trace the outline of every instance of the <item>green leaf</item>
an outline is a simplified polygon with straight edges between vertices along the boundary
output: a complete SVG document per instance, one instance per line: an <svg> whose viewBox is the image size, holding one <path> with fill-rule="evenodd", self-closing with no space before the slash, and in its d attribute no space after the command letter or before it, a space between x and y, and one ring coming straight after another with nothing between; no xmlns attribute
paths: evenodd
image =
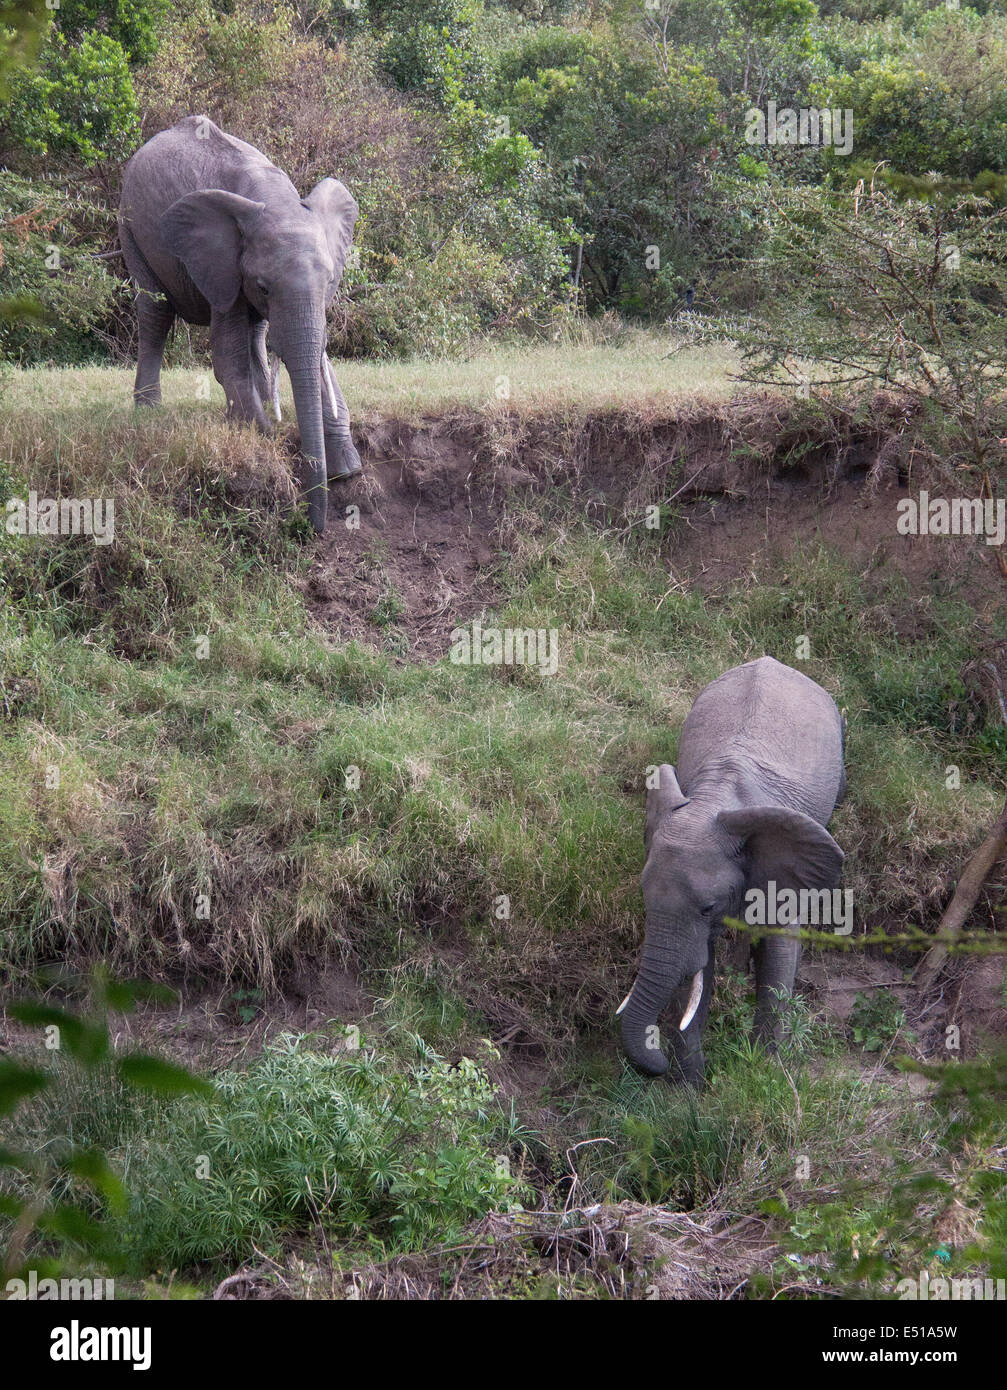
<svg viewBox="0 0 1007 1390"><path fill-rule="evenodd" d="M10 1006L9 1011L14 1018L30 1027L58 1027L60 1048L86 1065L93 1066L108 1054L108 1037L104 1026L92 1024L62 1009L29 1001L24 1001Z"/></svg>
<svg viewBox="0 0 1007 1390"><path fill-rule="evenodd" d="M130 1012L137 1002L152 1002L170 1004L175 1003L178 997L177 992L167 986L145 980L125 980L109 979L104 982L101 995L108 1008L123 1012Z"/></svg>
<svg viewBox="0 0 1007 1390"><path fill-rule="evenodd" d="M122 1079L129 1084L163 1094L195 1094L211 1097L215 1092L212 1085L184 1068L147 1054L134 1053L118 1060L118 1068Z"/></svg>
<svg viewBox="0 0 1007 1390"><path fill-rule="evenodd" d="M28 1068L11 1061L0 1059L0 1115L11 1113L23 1099L45 1088L49 1079L46 1073L36 1069Z"/></svg>
<svg viewBox="0 0 1007 1390"><path fill-rule="evenodd" d="M87 1183L101 1193L113 1207L121 1210L126 1204L126 1190L120 1178L111 1168L101 1150L93 1147L76 1151L66 1165L69 1172Z"/></svg>
<svg viewBox="0 0 1007 1390"><path fill-rule="evenodd" d="M109 1237L100 1224L81 1208L69 1203L60 1203L51 1209L40 1214L36 1223L39 1230L55 1236L63 1237L91 1250L100 1250L107 1244Z"/></svg>

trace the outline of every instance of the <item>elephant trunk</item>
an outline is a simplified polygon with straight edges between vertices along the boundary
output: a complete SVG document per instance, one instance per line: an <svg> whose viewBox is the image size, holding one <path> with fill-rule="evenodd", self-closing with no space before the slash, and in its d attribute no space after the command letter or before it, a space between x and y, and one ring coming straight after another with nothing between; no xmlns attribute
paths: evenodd
<svg viewBox="0 0 1007 1390"><path fill-rule="evenodd" d="M316 306L311 303L294 307L277 322L271 320L270 333L290 378L301 441L301 449L305 459L303 485L308 498L309 518L316 533L324 531L327 508L327 477L321 394L321 373L325 342L324 310L319 314Z"/></svg>
<svg viewBox="0 0 1007 1390"><path fill-rule="evenodd" d="M680 1021L676 1020L680 1029L688 1027L700 1004L707 953L705 949L692 949L692 940L673 924L648 916L645 940L640 967L632 989L620 1010L622 1040L625 1052L634 1065L651 1075L662 1075L667 1071L669 1063L661 1047L657 1025L658 1019L684 981L691 980L690 998Z"/></svg>

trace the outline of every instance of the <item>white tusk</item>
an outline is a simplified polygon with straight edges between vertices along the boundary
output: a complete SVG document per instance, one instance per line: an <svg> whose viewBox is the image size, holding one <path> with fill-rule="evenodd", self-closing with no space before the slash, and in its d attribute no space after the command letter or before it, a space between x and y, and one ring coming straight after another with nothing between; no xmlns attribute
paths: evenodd
<svg viewBox="0 0 1007 1390"><path fill-rule="evenodd" d="M338 423L340 414L338 404L333 387L333 375L331 366L328 361L327 356L323 353L323 374L327 388L331 409L337 423Z"/></svg>
<svg viewBox="0 0 1007 1390"><path fill-rule="evenodd" d="M632 991L625 998L616 1010L616 1016L620 1015L626 1007L630 999Z"/></svg>
<svg viewBox="0 0 1007 1390"><path fill-rule="evenodd" d="M276 421L281 423L282 419L280 400L279 363L278 359L273 363L272 374L272 401Z"/></svg>
<svg viewBox="0 0 1007 1390"><path fill-rule="evenodd" d="M684 1031L692 1021L698 1009L702 996L704 980L704 973L701 969L693 978L691 992L685 1012L679 1026L680 1031Z"/></svg>

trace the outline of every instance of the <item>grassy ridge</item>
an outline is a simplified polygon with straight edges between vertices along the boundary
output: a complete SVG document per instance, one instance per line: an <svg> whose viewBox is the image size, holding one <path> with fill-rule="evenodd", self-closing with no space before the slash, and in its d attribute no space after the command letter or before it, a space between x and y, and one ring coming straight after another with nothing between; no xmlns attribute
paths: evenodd
<svg viewBox="0 0 1007 1390"><path fill-rule="evenodd" d="M52 409L3 415L9 489L58 487L63 495L120 494L115 545L3 538L3 669L11 718L5 721L3 964L25 966L68 943L170 968L184 955L205 967L270 981L292 948L337 943L349 954L372 954L375 924L464 923L489 959L532 959L510 983L524 990L550 932L578 931L581 964L607 1006L621 984L610 977L614 952L625 978L635 924L642 770L674 754L675 732L696 691L723 668L766 651L792 663L798 635L810 637L808 670L848 708L851 799L836 820L864 920L923 910L995 805L995 728L976 722L958 678L979 621L959 599L914 594L895 576L867 592L837 554L810 549L782 582L742 583L717 603L668 586L663 560L674 539L588 526L579 514L510 510L499 545L500 626L558 629L560 668L555 678L524 668L404 667L378 652L333 643L312 627L292 582L308 560L278 509L291 484L273 444L249 440L208 415L181 432L167 414L141 420L94 405L78 409L68 429ZM218 497L240 477L253 494L246 511L222 517ZM513 903L505 930L489 914L501 893ZM944 789L946 763L964 767L962 791ZM195 894L210 893L210 921L193 919ZM60 766L59 791L45 788L44 769ZM900 638L900 614L912 615L915 640ZM346 785L349 767L360 769L360 789Z"/></svg>
<svg viewBox="0 0 1007 1390"><path fill-rule="evenodd" d="M487 623L559 630L561 663L553 678L532 669L403 664L388 652L340 644L313 625L297 585L311 559L301 524L282 513L292 485L277 446L231 430L208 407L135 419L121 403L127 374L95 374L96 393L62 416L58 398L41 401L39 380L17 377L0 414L4 491L117 496L115 544L0 539L3 776L0 780L0 972L19 983L44 961L102 956L140 972L277 985L300 952L348 959L381 1002L365 1032L407 1026L444 1052L478 1054L478 1038L520 1026L543 1050L562 1094L524 1147L550 1182L569 1178L562 1156L573 1140L606 1135L580 1165L581 1195L689 1205L721 1199L744 1211L784 1187L808 1210L807 1247L839 1249L850 1233L817 1211L836 1179L890 1158L890 1139L921 1160L941 1146L939 1120L876 1077L869 1084L838 1057L810 1066L837 1044L813 1017L794 1046L795 1086L746 1044L747 988L729 978L720 987L710 1099L696 1103L626 1078L613 1054L611 1012L631 979L638 936L644 768L674 757L677 731L697 690L723 668L767 652L795 665L795 639L811 639L806 669L847 708L849 798L833 820L861 924L934 922L947 885L996 807L1005 758L994 718L971 702L960 672L991 623L957 596L913 592L896 574L862 577L838 553L809 546L713 600L668 579L676 532L648 533L616 517L602 527L560 497L506 508L495 563L501 603ZM152 1237L136 1262L190 1259L186 1231L199 1221L199 1257L241 1255L249 1227L193 1189L187 1217L171 1216L152 1153L191 1121L166 1108L137 1128L119 1105L102 1133L83 1115L81 1137L108 1145L132 1174ZM483 1159L509 1133L503 1116L473 1140L480 1185L467 1214L498 1198ZM863 1195L860 1230L883 1232L890 1217L884 1192ZM288 1201L286 1157L262 1155L279 1211ZM818 1154L813 1185L791 1190L794 1152ZM264 1219L279 1250L299 1217ZM333 1239L358 1240L358 1217L328 1225ZM962 767L962 789L945 788L946 764ZM235 1103L252 1103L259 1082L251 1075ZM209 917L197 913L196 894L209 896Z"/></svg>

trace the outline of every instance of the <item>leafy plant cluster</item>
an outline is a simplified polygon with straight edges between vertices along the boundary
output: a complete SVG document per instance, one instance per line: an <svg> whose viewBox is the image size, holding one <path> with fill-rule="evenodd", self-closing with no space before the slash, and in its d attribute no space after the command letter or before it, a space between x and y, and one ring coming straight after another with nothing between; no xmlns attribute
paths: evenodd
<svg viewBox="0 0 1007 1390"><path fill-rule="evenodd" d="M121 1235L138 1267L187 1265L198 1261L245 1257L254 1246L274 1248L283 1235L313 1230L350 1245L411 1249L453 1235L488 1210L511 1203L521 1194L507 1157L514 1136L482 1066L466 1057L451 1065L414 1036L402 1037L397 1046L323 1052L326 1040L283 1034L246 1070L218 1075L214 1100L176 1106L156 1122L148 1143L128 1160L131 1205Z"/></svg>
<svg viewBox="0 0 1007 1390"><path fill-rule="evenodd" d="M27 1052L0 1058L0 1115L4 1120L5 1143L0 1147L0 1279L18 1278L30 1265L40 1277L61 1274L69 1264L93 1262L114 1267L117 1248L109 1222L127 1210L126 1190L105 1145L85 1133L101 1121L101 1110L91 1111L78 1127L72 1122L83 1085L116 1115L129 1106L128 1094L207 1094L213 1087L180 1066L140 1051L116 1053L110 1039L109 1014L131 1011L140 999L172 997L163 987L116 979L97 966L88 981L77 983L90 998L85 1007L67 1008L34 999L7 1004L6 1012L15 1022L38 1031L38 1063ZM69 1071L76 1084L61 1096L61 1082Z"/></svg>
<svg viewBox="0 0 1007 1390"><path fill-rule="evenodd" d="M362 208L357 244L333 327L341 350L358 355L454 352L480 333L556 333L573 309L608 310L652 320L673 316L683 305L747 308L767 301L772 288L757 267L779 230L770 192L855 185L872 177L899 201L968 194L1002 204L1007 194L1007 111L1000 78L1007 49L1007 19L998 7L814 3L808 0L663 0L653 9L627 1L373 0L279 5L270 0L201 0L177 10L160 0L71 0L46 16L37 63L16 73L0 103L0 154L9 171L30 179L52 178L104 210L114 206L119 166L140 140L196 109L266 150L300 185L333 172L351 182ZM783 107L850 110L854 125L852 154L827 146L746 143L747 113ZM107 349L44 296L63 345L36 339L37 356L67 361ZM112 250L115 235L95 215L78 226L93 250ZM95 305L118 349L127 345L101 299Z"/></svg>

